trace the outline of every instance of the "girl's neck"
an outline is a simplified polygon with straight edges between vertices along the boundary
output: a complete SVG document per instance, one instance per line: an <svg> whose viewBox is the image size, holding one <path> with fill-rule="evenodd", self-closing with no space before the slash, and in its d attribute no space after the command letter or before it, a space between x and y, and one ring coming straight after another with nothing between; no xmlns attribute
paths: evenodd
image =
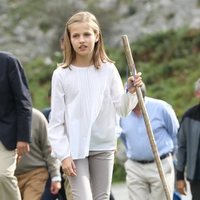
<svg viewBox="0 0 200 200"><path fill-rule="evenodd" d="M92 59L90 58L77 57L72 63L72 65L74 65L80 67L87 67L93 65Z"/></svg>

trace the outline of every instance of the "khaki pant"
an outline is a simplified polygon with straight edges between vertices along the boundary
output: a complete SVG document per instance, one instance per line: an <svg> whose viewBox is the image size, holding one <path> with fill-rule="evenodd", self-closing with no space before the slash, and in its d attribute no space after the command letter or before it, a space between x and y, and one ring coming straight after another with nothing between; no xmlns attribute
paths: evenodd
<svg viewBox="0 0 200 200"><path fill-rule="evenodd" d="M68 200L73 200L71 189L67 176L64 175L65 182L64 183L65 191L67 199Z"/></svg>
<svg viewBox="0 0 200 200"><path fill-rule="evenodd" d="M23 200L40 200L46 184L46 182L48 178L48 172L46 168L38 168L28 172L27 172L21 175L17 175L18 183L21 194Z"/></svg>
<svg viewBox="0 0 200 200"><path fill-rule="evenodd" d="M14 176L14 172L16 168L16 151L8 151L0 141L0 162L1 160L0 169L0 200L21 200L21 198L18 186L16 177Z"/></svg>
<svg viewBox="0 0 200 200"><path fill-rule="evenodd" d="M129 199L132 200L166 200L166 197L162 184L156 165L156 163L142 164L128 159L125 164L125 168L127 176L126 175L126 179L129 195ZM164 174L165 174L166 182L168 186L171 198L172 199L174 188L174 181L175 177L172 156L169 156L161 161L162 163Z"/></svg>

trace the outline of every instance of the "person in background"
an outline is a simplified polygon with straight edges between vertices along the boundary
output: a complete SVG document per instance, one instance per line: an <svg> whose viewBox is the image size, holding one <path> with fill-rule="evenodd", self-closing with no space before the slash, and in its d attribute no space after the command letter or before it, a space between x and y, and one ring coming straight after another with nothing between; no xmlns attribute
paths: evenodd
<svg viewBox="0 0 200 200"><path fill-rule="evenodd" d="M178 190L182 195L186 195L186 187L185 168L186 170L186 174L188 182L189 180L192 196L192 200L199 200L200 198L200 79L198 79L195 84L195 95L198 100L198 104L194 106L187 110L183 116L183 117L180 124L180 128L178 132L178 150L177 154L176 173L176 186Z"/></svg>
<svg viewBox="0 0 200 200"><path fill-rule="evenodd" d="M31 139L30 148L30 152L23 156L20 160L15 171L15 174L18 180L18 184L20 189L21 195L23 200L40 200L44 190L46 182L48 178L48 174L52 175L51 176L51 181L50 190L52 194L57 194L61 187L60 166L60 161L55 158L51 156L51 147L48 141L47 136L47 121L42 113L38 109L33 108L32 113Z"/></svg>
<svg viewBox="0 0 200 200"><path fill-rule="evenodd" d="M141 86L141 74L137 74L135 77L129 77L128 81L130 85L128 92L124 93L123 85L119 74L113 62L107 56L104 49L103 40L100 28L96 18L91 12L80 12L73 15L66 24L64 36L64 57L63 61L53 73L52 82L51 115L49 125L49 138L55 156L61 160L63 172L67 175L72 190L73 200L85 199L90 200L96 199L103 200L108 200L110 196L114 158L114 154L116 147L115 120L116 112L121 115L127 115L134 107L137 103L137 98L135 92L135 87Z"/></svg>
<svg viewBox="0 0 200 200"><path fill-rule="evenodd" d="M18 186L16 177L14 176L14 172L16 167L17 155L19 159L20 157L25 154L29 151L31 120L32 105L31 98L27 82L23 68L18 58L8 52L4 52L0 51L0 64L1 68L0 77L0 158L1 162L0 167L0 199L5 200L9 199L16 200L20 200L21 198Z"/></svg>
<svg viewBox="0 0 200 200"><path fill-rule="evenodd" d="M132 110L131 114L126 117L122 117L120 120L120 125L122 129L120 137L125 145L127 160L125 163L126 179L129 195L130 200L165 200L166 198L164 190L162 184L154 158L147 132L144 120L141 109L138 102L136 107ZM146 89L144 83L141 88L142 93L144 100L144 104L146 108L149 118L156 143L162 164L167 183L171 197L172 198L174 190L174 177L175 179L173 160L172 154L176 151L177 145L177 133L179 125L178 120L174 111L170 105L164 101L152 98L146 96Z"/></svg>

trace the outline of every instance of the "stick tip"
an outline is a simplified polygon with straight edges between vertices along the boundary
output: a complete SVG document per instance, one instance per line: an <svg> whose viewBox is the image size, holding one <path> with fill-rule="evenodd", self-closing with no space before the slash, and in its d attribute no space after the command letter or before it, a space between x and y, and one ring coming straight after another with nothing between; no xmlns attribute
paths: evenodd
<svg viewBox="0 0 200 200"><path fill-rule="evenodd" d="M127 37L127 35L122 35L122 39L123 38Z"/></svg>

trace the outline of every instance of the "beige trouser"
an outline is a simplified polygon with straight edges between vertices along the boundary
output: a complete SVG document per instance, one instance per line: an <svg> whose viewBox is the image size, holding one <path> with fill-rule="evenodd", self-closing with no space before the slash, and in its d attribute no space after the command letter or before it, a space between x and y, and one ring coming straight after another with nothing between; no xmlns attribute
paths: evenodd
<svg viewBox="0 0 200 200"><path fill-rule="evenodd" d="M144 164L139 163L128 159L125 164L125 168L127 176L126 177L127 184L129 195L129 200L166 200L166 198L165 194L159 174L156 165L156 163ZM168 157L162 160L162 164L167 184L170 192L171 198L172 199L174 188L174 178L175 180L173 161L171 156Z"/></svg>
<svg viewBox="0 0 200 200"><path fill-rule="evenodd" d="M73 200L71 189L69 182L69 181L66 175L64 175L65 182L64 180L65 193L67 198L67 200Z"/></svg>
<svg viewBox="0 0 200 200"><path fill-rule="evenodd" d="M21 198L18 186L16 177L14 176L14 172L16 168L16 152L15 150L11 151L8 151L0 141L0 162L1 160L0 169L0 200L21 200Z"/></svg>
<svg viewBox="0 0 200 200"><path fill-rule="evenodd" d="M21 195L23 200L40 200L42 195L43 194L47 179L48 179L48 173L47 169L42 167L43 168L37 168L31 171L24 173L21 175L17 175L18 183L20 189Z"/></svg>
<svg viewBox="0 0 200 200"><path fill-rule="evenodd" d="M92 151L94 152L90 152L89 156L87 158L83 159L79 159L74 161L76 166L77 174L78 175L74 177L68 176L68 177L72 192L73 198L73 200L109 200L110 197L111 185L113 169L114 159L114 151L106 151L98 152Z"/></svg>

